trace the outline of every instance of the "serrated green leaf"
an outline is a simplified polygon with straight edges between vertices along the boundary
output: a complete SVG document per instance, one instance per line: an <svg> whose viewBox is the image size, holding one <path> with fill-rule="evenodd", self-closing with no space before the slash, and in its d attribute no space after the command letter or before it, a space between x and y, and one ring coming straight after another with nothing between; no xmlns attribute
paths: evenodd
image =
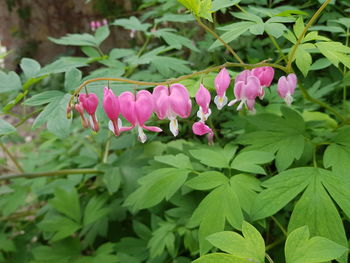
<svg viewBox="0 0 350 263"><path fill-rule="evenodd" d="M98 46L109 36L110 32L109 27L106 25L100 27L96 30L95 35L96 42Z"/></svg>
<svg viewBox="0 0 350 263"><path fill-rule="evenodd" d="M106 216L110 212L109 208L105 206L106 200L106 198L100 197L92 197L87 204L84 211L84 218L83 222L84 226L86 226L97 221L98 220Z"/></svg>
<svg viewBox="0 0 350 263"><path fill-rule="evenodd" d="M129 30L135 30L145 32L151 27L151 24L142 22L137 18L134 16L132 16L127 19L118 19L114 21L111 25L121 26L122 27Z"/></svg>
<svg viewBox="0 0 350 263"><path fill-rule="evenodd" d="M319 42L315 44L322 54L337 67L338 67L339 63L343 63L346 67L350 68L350 55L346 55L350 53L350 48L346 46L339 42Z"/></svg>
<svg viewBox="0 0 350 263"><path fill-rule="evenodd" d="M95 37L89 34L85 33L83 34L68 34L65 36L58 39L56 38L49 37L49 40L57 44L62 45L82 46L90 46L94 47L98 46L98 42L96 41Z"/></svg>
<svg viewBox="0 0 350 263"><path fill-rule="evenodd" d="M223 149L219 148L202 148L204 149L195 150L191 150L189 151L192 156L197 159L203 164L211 167L220 168L228 168L229 166L230 159L233 157L234 153L230 155L227 154Z"/></svg>
<svg viewBox="0 0 350 263"><path fill-rule="evenodd" d="M69 190L64 190L58 187L55 191L55 198L49 201L53 208L70 218L74 220L75 222L79 224L81 217L80 206L79 199L77 191L73 188Z"/></svg>

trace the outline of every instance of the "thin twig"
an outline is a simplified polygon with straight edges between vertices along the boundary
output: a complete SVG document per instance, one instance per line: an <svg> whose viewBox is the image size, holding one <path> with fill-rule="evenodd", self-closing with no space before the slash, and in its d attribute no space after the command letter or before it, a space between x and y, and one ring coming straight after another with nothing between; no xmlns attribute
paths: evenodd
<svg viewBox="0 0 350 263"><path fill-rule="evenodd" d="M237 53L225 42L222 38L206 25L202 22L200 18L197 17L196 19L199 25L205 29L205 30L211 34L224 45L229 52L234 56L239 63L244 64L243 60L239 57Z"/></svg>
<svg viewBox="0 0 350 263"><path fill-rule="evenodd" d="M0 146L2 149L8 156L14 164L18 170L19 171L23 173L24 171L22 167L18 161L17 161L16 157L12 155L12 154L4 144L0 141Z"/></svg>
<svg viewBox="0 0 350 263"><path fill-rule="evenodd" d="M302 41L305 35L308 30L319 16L328 4L329 4L331 0L326 0L321 6L315 13L305 27L300 36L296 36L298 37L296 44L294 45L290 54L288 62L286 66L288 72L291 72L291 65L294 59L295 54L298 47Z"/></svg>

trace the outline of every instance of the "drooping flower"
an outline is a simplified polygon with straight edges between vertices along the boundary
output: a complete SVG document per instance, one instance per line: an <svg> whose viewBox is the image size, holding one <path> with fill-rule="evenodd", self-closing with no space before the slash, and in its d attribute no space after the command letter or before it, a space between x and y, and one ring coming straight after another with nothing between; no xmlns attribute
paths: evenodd
<svg viewBox="0 0 350 263"><path fill-rule="evenodd" d="M239 82L240 81L247 82L249 76L254 76L258 78L260 83L260 87L259 98L262 99L263 99L265 94L264 88L265 87L261 86L261 82L259 78L253 74L251 70L245 70L241 72L241 73L237 75L235 79L235 83Z"/></svg>
<svg viewBox="0 0 350 263"><path fill-rule="evenodd" d="M213 144L213 138L214 134L212 129L203 122L202 121L198 121L193 124L192 129L193 133L197 135L202 136L206 134L208 134L208 142L209 144Z"/></svg>
<svg viewBox="0 0 350 263"><path fill-rule="evenodd" d="M114 94L112 90L105 86L104 91L103 107L106 114L110 120L109 123L109 129L117 136L119 136L120 132L121 125L121 121L119 118L120 111L120 107L118 97Z"/></svg>
<svg viewBox="0 0 350 263"><path fill-rule="evenodd" d="M121 113L127 121L131 123L132 127L121 127L120 130L123 131L127 131L137 127L138 131L138 139L143 143L148 139L143 130L144 129L155 132L161 132L162 130L158 127L150 126L146 126L145 123L151 116L153 112L154 107L153 106L153 101L152 94L145 90L141 90L136 94L136 98L133 93L129 92L123 92L119 97L119 101Z"/></svg>
<svg viewBox="0 0 350 263"><path fill-rule="evenodd" d="M75 109L79 114L81 118L82 124L82 125L84 128L88 128L89 126L89 124L86 119L84 115L84 108L81 101L79 103L75 104L74 109L75 107Z"/></svg>
<svg viewBox="0 0 350 263"><path fill-rule="evenodd" d="M252 69L251 74L257 77L259 79L261 87L269 87L274 77L274 69L271 67L267 67L260 67Z"/></svg>
<svg viewBox="0 0 350 263"><path fill-rule="evenodd" d="M199 109L197 113L197 117L201 119L201 121L205 122L207 120L211 113L209 106L211 99L211 95L209 91L201 84L200 83L200 87L195 96L196 101L199 106Z"/></svg>
<svg viewBox="0 0 350 263"><path fill-rule="evenodd" d="M256 98L261 95L261 88L259 79L256 77L251 75L247 77L245 81L239 81L235 83L234 89L234 93L236 98L229 103L229 107L235 104L236 102L240 101L240 103L237 108L237 110L241 110L244 104L245 105L246 105L250 111L255 112L255 111L254 107Z"/></svg>
<svg viewBox="0 0 350 263"><path fill-rule="evenodd" d="M95 31L97 27L96 26L96 22L95 21L91 21L90 23L90 27L92 31Z"/></svg>
<svg viewBox="0 0 350 263"><path fill-rule="evenodd" d="M297 77L293 72L286 77L287 76L283 76L279 78L277 86L278 86L277 89L279 96L285 100L286 104L290 106L293 100L292 94L293 95L294 94L297 83Z"/></svg>
<svg viewBox="0 0 350 263"><path fill-rule="evenodd" d="M181 84L172 84L169 88L165 86L160 85L154 88L153 93L153 99L156 113L158 118L162 120L166 118L170 120L169 126L171 131L174 136L178 136L178 125L177 116L182 118L186 118L190 116L192 105L191 100L188 92L186 88Z"/></svg>
<svg viewBox="0 0 350 263"><path fill-rule="evenodd" d="M225 67L223 68L218 74L215 79L215 81L214 81L217 94L217 95L214 99L214 103L216 104L218 109L220 110L226 105L228 100L225 94L226 94L226 90L227 90L230 84L231 79L229 74Z"/></svg>
<svg viewBox="0 0 350 263"><path fill-rule="evenodd" d="M96 94L92 93L87 94L81 93L79 96L79 101L82 102L82 106L87 113L90 117L90 124L92 128L95 132L98 132L99 131L99 127L95 113L98 105L98 98Z"/></svg>

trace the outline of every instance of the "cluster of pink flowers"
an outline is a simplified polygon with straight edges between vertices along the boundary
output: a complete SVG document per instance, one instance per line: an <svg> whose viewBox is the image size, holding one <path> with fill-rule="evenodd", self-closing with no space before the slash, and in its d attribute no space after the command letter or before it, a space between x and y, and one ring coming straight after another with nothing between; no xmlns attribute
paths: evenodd
<svg viewBox="0 0 350 263"><path fill-rule="evenodd" d="M182 84L176 83L168 87L161 85L155 87L152 94L146 90L139 91L135 94L131 92L124 92L117 96L107 87L104 88L103 108L109 119L109 128L117 137L122 132L136 128L138 132L138 138L143 143L148 139L143 130L155 132L162 132L161 128L153 126L148 126L145 124L154 112L160 120L168 119L171 133L176 137L179 132L179 127L177 118L187 118L191 115L192 103L188 91ZM241 110L244 105L252 112L256 112L254 107L257 98L263 99L265 92L265 88L270 86L274 76L274 70L270 67L261 67L251 70L243 70L235 79L234 89L235 99L229 102L226 96L226 92L230 84L231 80L229 73L224 67L216 77L214 82L217 95L214 97L214 102L220 111L228 102L228 107L239 102L237 110ZM194 134L202 136L207 134L209 143L213 143L213 131L206 123L211 113L210 105L211 99L211 93L201 84L195 96L195 100L199 107L197 114L199 120L193 124L192 129ZM85 94L83 93L79 95L79 100L75 107L81 118L83 127L91 127L96 133L100 128L95 114L98 104L98 97L93 93ZM289 106L293 100L293 96L297 83L297 78L295 74L290 74L287 76L283 76L278 80L277 91L280 97L284 99ZM123 126L121 119L119 118L120 114L129 122L131 126ZM90 117L86 120L85 113Z"/></svg>
<svg viewBox="0 0 350 263"><path fill-rule="evenodd" d="M90 27L92 31L97 31L95 30L104 25L105 25L109 24L108 23L107 19L103 19L102 21L97 21L99 20L93 21L90 22Z"/></svg>

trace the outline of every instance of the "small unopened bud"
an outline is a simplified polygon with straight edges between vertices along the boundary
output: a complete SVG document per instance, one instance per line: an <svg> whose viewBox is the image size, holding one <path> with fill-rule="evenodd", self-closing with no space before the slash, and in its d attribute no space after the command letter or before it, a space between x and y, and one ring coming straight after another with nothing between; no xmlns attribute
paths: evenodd
<svg viewBox="0 0 350 263"><path fill-rule="evenodd" d="M66 113L67 119L71 119L72 117L72 108L69 104L67 107L67 115Z"/></svg>

